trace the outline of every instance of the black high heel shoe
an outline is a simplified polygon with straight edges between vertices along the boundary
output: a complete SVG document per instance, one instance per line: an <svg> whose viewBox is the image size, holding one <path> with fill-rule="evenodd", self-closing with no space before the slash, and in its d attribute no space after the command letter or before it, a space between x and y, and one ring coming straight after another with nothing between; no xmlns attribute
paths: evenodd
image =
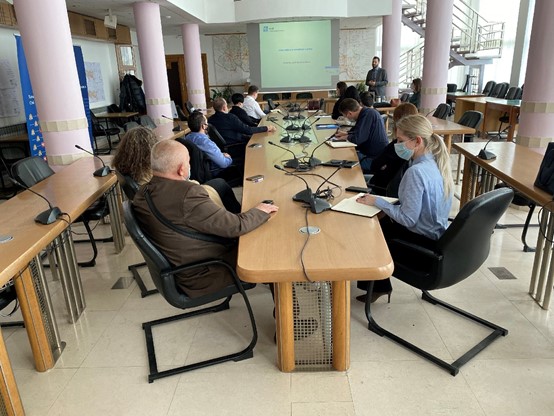
<svg viewBox="0 0 554 416"><path fill-rule="evenodd" d="M391 290L387 292L373 292L372 294L370 303L374 303L378 299L383 296L386 295L388 296L387 303L390 303L391 296L392 290ZM366 294L360 295L356 297L356 300L365 303L367 295L367 292Z"/></svg>

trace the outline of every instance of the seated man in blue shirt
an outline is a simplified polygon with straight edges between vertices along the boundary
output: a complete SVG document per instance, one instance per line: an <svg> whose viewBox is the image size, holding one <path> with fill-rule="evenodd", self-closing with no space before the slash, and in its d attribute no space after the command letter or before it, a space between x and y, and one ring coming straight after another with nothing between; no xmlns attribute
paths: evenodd
<svg viewBox="0 0 554 416"><path fill-rule="evenodd" d="M206 133L207 132L208 124L206 118L203 113L198 111L191 114L188 119L188 126L192 132L185 137L198 147L210 161L210 171L215 178L221 171L231 165L233 161L231 157L228 153L222 153L215 143L212 141Z"/></svg>
<svg viewBox="0 0 554 416"><path fill-rule="evenodd" d="M349 98L345 98L340 105L339 110L345 118L356 123L349 131L340 131L335 134L335 138L346 140L356 144L361 167L364 172L368 173L373 159L380 154L388 144L388 140L381 116L375 109L362 106L356 100Z"/></svg>

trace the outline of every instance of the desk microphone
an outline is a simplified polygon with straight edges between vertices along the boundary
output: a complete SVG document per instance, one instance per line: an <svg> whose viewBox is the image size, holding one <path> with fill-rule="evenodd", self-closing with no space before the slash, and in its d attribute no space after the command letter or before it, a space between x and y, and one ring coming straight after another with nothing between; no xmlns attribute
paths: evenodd
<svg viewBox="0 0 554 416"><path fill-rule="evenodd" d="M268 118L268 122L269 121L281 128L286 135L287 136L282 137L280 141L282 143L290 143L292 140L288 132L284 126L276 122L273 118L271 119Z"/></svg>
<svg viewBox="0 0 554 416"><path fill-rule="evenodd" d="M313 123L306 125L306 121L307 122L309 118L311 118L315 116L319 113L320 110L318 110L313 114L311 115L306 118L305 119L301 127L302 130L305 130L310 128L313 124ZM315 120L317 121L321 118L319 117Z"/></svg>
<svg viewBox="0 0 554 416"><path fill-rule="evenodd" d="M104 177L108 175L111 171L109 167L105 165L104 161L98 156L91 152L85 149L78 145L75 145L76 148L87 153L100 160L103 166L104 167L100 168L93 172L93 176L100 177Z"/></svg>
<svg viewBox="0 0 554 416"><path fill-rule="evenodd" d="M276 169L284 171L288 175L293 176L303 181L306 185L306 189L295 194L292 198L295 201L308 203L310 207L310 211L313 213L318 214L331 208L331 205L326 201L320 198L315 197L310 188L306 180L299 175L295 174L296 173L286 171L283 167L278 165L273 165Z"/></svg>
<svg viewBox="0 0 554 416"><path fill-rule="evenodd" d="M285 150L293 155L294 159L287 160L284 166L288 168L298 169L300 165L300 163L295 154L291 150L284 147L276 144L271 141L268 141L268 144L272 145L281 149Z"/></svg>
<svg viewBox="0 0 554 416"><path fill-rule="evenodd" d="M38 196L47 202L49 209L46 210L38 214L35 218L35 222L45 225L50 224L56 221L58 217L62 215L61 210L57 207L53 207L48 199L43 196L17 180L15 178L9 177L9 178L13 183L34 194Z"/></svg>
<svg viewBox="0 0 554 416"><path fill-rule="evenodd" d="M335 133L317 145L313 150L308 160L308 163L310 167L315 167L321 164L321 160L318 159L314 157L315 151L324 144L330 140L335 137Z"/></svg>
<svg viewBox="0 0 554 416"><path fill-rule="evenodd" d="M494 139L494 135L491 139L488 140L483 149L482 148L478 154L478 157L484 160L492 160L496 159L496 155L490 151L486 151L487 145Z"/></svg>
<svg viewBox="0 0 554 416"><path fill-rule="evenodd" d="M338 166L335 171L330 174L327 178L324 178L324 181L319 185L314 194L317 197L319 194L321 188L325 183L329 183L331 178L340 170L342 169L342 166ZM329 188L328 187L327 192L331 192Z"/></svg>
<svg viewBox="0 0 554 416"><path fill-rule="evenodd" d="M304 132L301 137L300 136L297 140L301 143L306 143L311 142L311 141L310 137L306 136L305 133L306 130L311 129L311 128L316 122L320 120L320 117L317 117L312 123L305 127L303 124L302 128Z"/></svg>
<svg viewBox="0 0 554 416"><path fill-rule="evenodd" d="M182 130L181 126L180 124L176 124L178 125L171 130L174 132L178 132ZM160 116L166 119L171 120L173 123L174 121L174 119L164 115L162 115Z"/></svg>
<svg viewBox="0 0 554 416"><path fill-rule="evenodd" d="M289 108L285 109L286 113L287 112L286 116L283 117L283 120L291 121L293 120L297 120L298 118L299 117L292 115L292 116L290 115L291 109L289 105Z"/></svg>

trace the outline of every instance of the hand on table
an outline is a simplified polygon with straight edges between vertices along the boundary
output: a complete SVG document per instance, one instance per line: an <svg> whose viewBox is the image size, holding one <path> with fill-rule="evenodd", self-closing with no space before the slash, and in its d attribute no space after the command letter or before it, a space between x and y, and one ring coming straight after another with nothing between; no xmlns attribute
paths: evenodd
<svg viewBox="0 0 554 416"><path fill-rule="evenodd" d="M278 211L278 206L271 204L263 203L261 203L257 205L256 208L268 214L271 214Z"/></svg>
<svg viewBox="0 0 554 416"><path fill-rule="evenodd" d="M375 205L376 197L376 196L370 194L366 194L362 196L361 196L356 199L356 202L367 205L371 206Z"/></svg>

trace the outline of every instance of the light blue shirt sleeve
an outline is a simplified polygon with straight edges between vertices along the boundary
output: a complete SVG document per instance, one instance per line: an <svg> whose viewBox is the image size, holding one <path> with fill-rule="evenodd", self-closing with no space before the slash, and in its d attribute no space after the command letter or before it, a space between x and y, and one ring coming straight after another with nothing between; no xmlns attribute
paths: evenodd
<svg viewBox="0 0 554 416"><path fill-rule="evenodd" d="M412 165L405 173L399 187L399 204L395 205L388 202L381 198L377 198L375 205L388 215L391 219L413 232L435 240L441 237L448 225L448 218L453 198L453 194L445 197L444 192L443 178L434 159L431 154L425 154L414 161Z"/></svg>
<svg viewBox="0 0 554 416"><path fill-rule="evenodd" d="M191 133L186 137L190 140L201 150L202 150L211 162L218 167L224 169L232 164L232 157L226 157L212 140L207 136L202 134L196 133Z"/></svg>

